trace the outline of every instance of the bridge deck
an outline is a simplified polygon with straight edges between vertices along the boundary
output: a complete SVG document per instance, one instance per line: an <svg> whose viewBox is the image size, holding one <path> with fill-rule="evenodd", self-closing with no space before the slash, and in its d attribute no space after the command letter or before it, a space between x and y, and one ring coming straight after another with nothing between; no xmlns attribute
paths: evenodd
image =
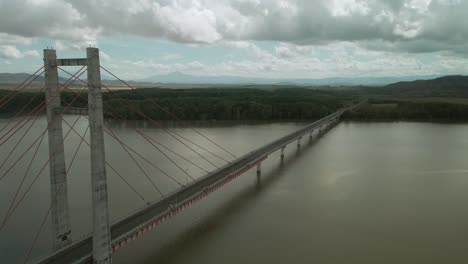
<svg viewBox="0 0 468 264"><path fill-rule="evenodd" d="M316 129L333 121L341 116L347 109L343 109L312 123L304 128L283 137L253 151L209 174L167 196L167 197L116 223L111 226L112 250L116 251L138 237L156 227L160 224L190 205L203 198L212 192L231 181L263 160L270 154ZM90 236L69 246L58 251L38 262L42 264L51 263L88 263L91 261L92 249L92 237Z"/></svg>

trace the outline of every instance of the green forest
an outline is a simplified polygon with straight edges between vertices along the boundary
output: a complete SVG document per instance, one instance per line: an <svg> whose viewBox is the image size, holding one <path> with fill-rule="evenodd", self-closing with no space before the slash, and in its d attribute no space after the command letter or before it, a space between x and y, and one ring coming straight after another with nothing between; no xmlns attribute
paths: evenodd
<svg viewBox="0 0 468 264"><path fill-rule="evenodd" d="M157 120L243 120L260 120L271 121L294 120L314 120L331 113L340 108L354 104L366 98L367 102L355 110L346 113L345 118L357 120L427 120L468 121L468 99L462 98L446 98L444 94L434 97L426 92L421 96L395 93L394 89L365 88L359 89L354 88L344 89L316 89L280 86L274 87L241 87L181 89L143 88L135 90L122 90L103 93L104 111L106 119L116 119L139 120L147 117ZM36 92L27 92L19 94L0 108L0 115L11 115L20 111L27 103L32 102L24 109L23 113L27 113L40 104L44 99L44 94ZM69 92L62 92L62 106L70 105L74 107L86 107L87 93L81 93L79 98L74 101L75 93ZM0 90L0 99L6 96L12 91Z"/></svg>
<svg viewBox="0 0 468 264"><path fill-rule="evenodd" d="M135 91L131 90L107 92L103 93L103 100L105 117L132 120L144 119L145 116L158 120L172 120L176 117L180 120L307 120L319 118L331 113L344 106L349 105L354 97L343 95L338 95L332 92L319 91L302 88L285 88L269 90L250 88L214 88L192 89L169 89L148 88ZM34 101L26 109L31 110L44 100L44 94L27 92L20 94L0 109L2 114L12 114L17 112L32 99ZM74 107L86 107L87 94L83 93L70 105ZM63 106L69 105L75 97L75 93L63 92L61 96ZM8 92L2 92L1 97L5 96Z"/></svg>

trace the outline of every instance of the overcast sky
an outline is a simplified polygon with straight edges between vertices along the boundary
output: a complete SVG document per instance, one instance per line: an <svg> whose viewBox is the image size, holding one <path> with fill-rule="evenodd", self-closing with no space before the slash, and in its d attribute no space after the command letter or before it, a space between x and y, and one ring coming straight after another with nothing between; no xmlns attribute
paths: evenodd
<svg viewBox="0 0 468 264"><path fill-rule="evenodd" d="M61 57L72 57L83 56L84 48L91 45L100 48L102 65L111 69L123 78L134 79L177 71L200 75L229 75L292 78L314 78L348 76L391 76L441 74L465 74L468 70L468 1L464 0L116 0L0 0L0 72L31 72L42 64L42 49L53 46Z"/></svg>

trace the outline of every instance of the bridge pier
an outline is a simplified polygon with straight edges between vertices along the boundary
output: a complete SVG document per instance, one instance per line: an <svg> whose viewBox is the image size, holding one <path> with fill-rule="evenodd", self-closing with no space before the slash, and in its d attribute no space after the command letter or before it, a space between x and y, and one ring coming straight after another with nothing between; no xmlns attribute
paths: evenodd
<svg viewBox="0 0 468 264"><path fill-rule="evenodd" d="M256 182L258 186L261 182L261 162L257 164L256 175Z"/></svg>
<svg viewBox="0 0 468 264"><path fill-rule="evenodd" d="M302 137L299 137L297 140L297 149L299 150L301 147L301 141Z"/></svg>
<svg viewBox="0 0 468 264"><path fill-rule="evenodd" d="M284 147L281 147L281 162L284 162L285 152L284 154L286 146L282 146Z"/></svg>
<svg viewBox="0 0 468 264"><path fill-rule="evenodd" d="M72 243L70 224L66 172L66 166L65 161L62 122L62 114L56 109L61 107L61 101L58 77L58 69L56 51L51 49L45 49L44 54L45 82L46 90L46 107L48 127L49 160L50 176L51 211L52 223L52 235L53 249L57 250Z"/></svg>
<svg viewBox="0 0 468 264"><path fill-rule="evenodd" d="M103 108L100 69L99 50L96 48L87 48L88 80L88 105L90 132L91 150L91 172L93 216L93 264L108 264L112 263L111 252L112 254L111 243L111 238L109 222L108 205L107 182L105 160L105 153L103 129Z"/></svg>

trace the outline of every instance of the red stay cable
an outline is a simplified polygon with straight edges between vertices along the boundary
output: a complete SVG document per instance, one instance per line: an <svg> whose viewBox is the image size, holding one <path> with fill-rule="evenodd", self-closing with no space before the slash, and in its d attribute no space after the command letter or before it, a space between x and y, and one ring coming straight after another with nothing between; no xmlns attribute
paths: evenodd
<svg viewBox="0 0 468 264"><path fill-rule="evenodd" d="M109 126L105 125L107 129L113 133L108 133L110 132L106 131L105 132L118 141L127 152L126 148L130 149L130 150L141 158L155 168L164 174L164 175L180 185L180 187L184 185L172 177L166 172L152 162L147 159L132 148L121 141L112 130ZM83 100L85 100L81 95L69 89L67 89L78 96ZM159 151L173 162L175 162L167 156L156 147ZM184 172L186 173L180 166L176 165L177 166ZM189 174L188 176L193 180L195 180ZM153 183L151 179L147 177L150 182ZM132 160L134 158L129 154L131 156ZM116 116L112 114L114 117ZM66 72L67 71L63 70L64 71ZM89 118L85 117L86 118L88 119Z"/></svg>
<svg viewBox="0 0 468 264"><path fill-rule="evenodd" d="M1 137L0 136L0 141L21 123L25 120L28 119L28 120L13 132L13 134L8 137L4 142L0 143L0 146L4 144L10 138L22 128L26 123L30 121L28 118L29 115L37 113L38 111L42 111L53 98L49 98L49 99L44 107L38 108L42 105L40 105L35 108L27 115L22 119L14 126ZM69 83L68 82L71 78L79 78L84 72L85 71L81 72L77 77L75 77L75 75L84 68L81 68L78 72L73 75L72 76L72 77L65 82L68 83L68 86L64 87L66 88L71 85L74 81L74 80Z"/></svg>
<svg viewBox="0 0 468 264"><path fill-rule="evenodd" d="M5 217L2 222L2 227L5 223L5 221L7 214L8 216L13 206L24 183L28 174L40 148L40 147L45 136L45 134L42 134L41 138L31 159L28 165L26 172L25 172L19 185L7 211L5 215Z"/></svg>
<svg viewBox="0 0 468 264"><path fill-rule="evenodd" d="M44 71L43 70L40 74L36 74L40 71L45 67L43 66L40 68L26 79L24 81L14 88L12 92L6 96L1 99L0 100L0 108L9 101L17 94L19 90L21 90L25 88L29 85L41 75ZM20 88L25 82L28 82L27 85L22 88ZM30 81L27 81L31 78L34 78ZM7 102L4 101L8 100L7 101Z"/></svg>
<svg viewBox="0 0 468 264"><path fill-rule="evenodd" d="M52 207L50 205L49 207L46 214L43 219L39 228L35 235L33 242L31 246L25 256L25 258L23 262L25 264L29 261L30 256L34 248L41 233L45 225L47 219L51 212Z"/></svg>
<svg viewBox="0 0 468 264"><path fill-rule="evenodd" d="M11 211L10 214L8 214L4 220L4 224L0 227L0 232L6 224L14 213L24 200L27 195L39 177L44 171L46 167L49 163L50 162L50 158L49 158L42 167L35 177L26 190L22 195L19 200ZM62 141L63 141L67 138L71 131L71 128L66 134L64 137ZM78 117L74 122L72 126L74 127L80 118L82 116L78 116Z"/></svg>
<svg viewBox="0 0 468 264"><path fill-rule="evenodd" d="M146 201L141 194L139 194L133 186L119 173L118 172L109 162L105 161L107 166L113 171L132 189L139 197L141 199L145 202L147 202ZM64 119L65 124L70 128L71 128L74 133L80 137L82 136ZM82 137L83 140L90 148L90 144Z"/></svg>
<svg viewBox="0 0 468 264"><path fill-rule="evenodd" d="M139 94L148 100L149 100L154 103L157 107L177 120L180 120L177 116L170 112L153 100L152 100L143 94L138 92L136 88L130 85L126 82L118 77L114 74L105 68L101 66L100 66L102 69L114 77ZM212 140L197 130L193 128L192 129L192 130L218 147L235 158L237 158L236 155L235 155Z"/></svg>
<svg viewBox="0 0 468 264"><path fill-rule="evenodd" d="M27 263L34 248L37 242L38 238L44 227L46 220L48 217L51 211L52 207L50 205L49 207L46 214L43 219L41 224L37 232L36 233L35 237L31 246L26 254L25 259L23 263ZM85 136L86 136L87 132L88 132L89 126L88 126L83 136L80 135L81 139L81 140L75 152L68 168L66 172L67 176L73 164L81 146Z"/></svg>
<svg viewBox="0 0 468 264"><path fill-rule="evenodd" d="M218 166L217 166L202 155L191 147L175 136L174 134L176 134L180 137L184 138L184 139L198 147L227 162L226 160L211 152L191 141L181 136L175 132L171 132L163 127L160 123L152 119L144 114L140 111L135 109L131 104L121 98L117 98L128 105L129 109L135 112L141 116L149 120L155 124L159 126L167 133L172 137L199 156L216 168L218 168ZM105 88L109 91L109 93L113 95L113 92L107 86L103 85L101 86ZM61 68L58 68L61 70L70 75L72 75L70 73L65 70ZM86 84L88 83L82 80L78 80Z"/></svg>
<svg viewBox="0 0 468 264"><path fill-rule="evenodd" d="M26 108L42 93L44 89L41 89L38 93L29 100L27 104L26 104L16 113L14 117L10 118L9 117L9 121L0 129L0 134L14 121L17 117L21 115Z"/></svg>
<svg viewBox="0 0 468 264"><path fill-rule="evenodd" d="M16 165L26 154L32 147L34 145L30 145L23 153L9 168L0 178L0 183ZM62 113L64 112L66 108L70 107L70 105L72 105L78 97L79 96L75 96L75 97L65 108L62 112ZM45 133L51 124L48 124L48 125L44 131L41 134L33 143L37 142L42 134L46 134ZM52 122L58 122L56 121L60 119L56 119Z"/></svg>
<svg viewBox="0 0 468 264"><path fill-rule="evenodd" d="M12 155L16 149L25 137L31 129L35 123L38 119L37 115L36 117L30 125L26 130L21 137L16 143L13 148L13 149L10 150L9 153L2 163L1 165L0 163L0 169L2 169L5 164L9 159ZM41 141L42 143L42 138Z"/></svg>
<svg viewBox="0 0 468 264"><path fill-rule="evenodd" d="M156 144L157 144L167 150L181 158L187 162L198 168L203 171L207 173L209 173L210 172L206 170L198 165L194 163L188 159L179 154L166 146L153 138L152 138L138 129L136 129L137 132L145 136Z"/></svg>
<svg viewBox="0 0 468 264"><path fill-rule="evenodd" d="M194 181L195 181L195 179L179 165L174 161L165 153L157 146L137 130L136 130L143 138L155 148L161 153L169 160L178 168L182 171L191 179Z"/></svg>
<svg viewBox="0 0 468 264"><path fill-rule="evenodd" d="M197 147L228 163L230 162L209 150L197 144L176 132L175 131L164 128L161 123L149 117L145 114L139 110L133 107L128 101L121 98L117 98L120 100L129 106L127 107L138 114L143 117L149 120L153 123L157 125L172 137L174 138L201 157L215 167L218 168L215 164L208 160L198 152L186 144L178 138L175 136L177 136L183 139ZM103 85L104 89L105 87L112 95L112 92L107 86Z"/></svg>

